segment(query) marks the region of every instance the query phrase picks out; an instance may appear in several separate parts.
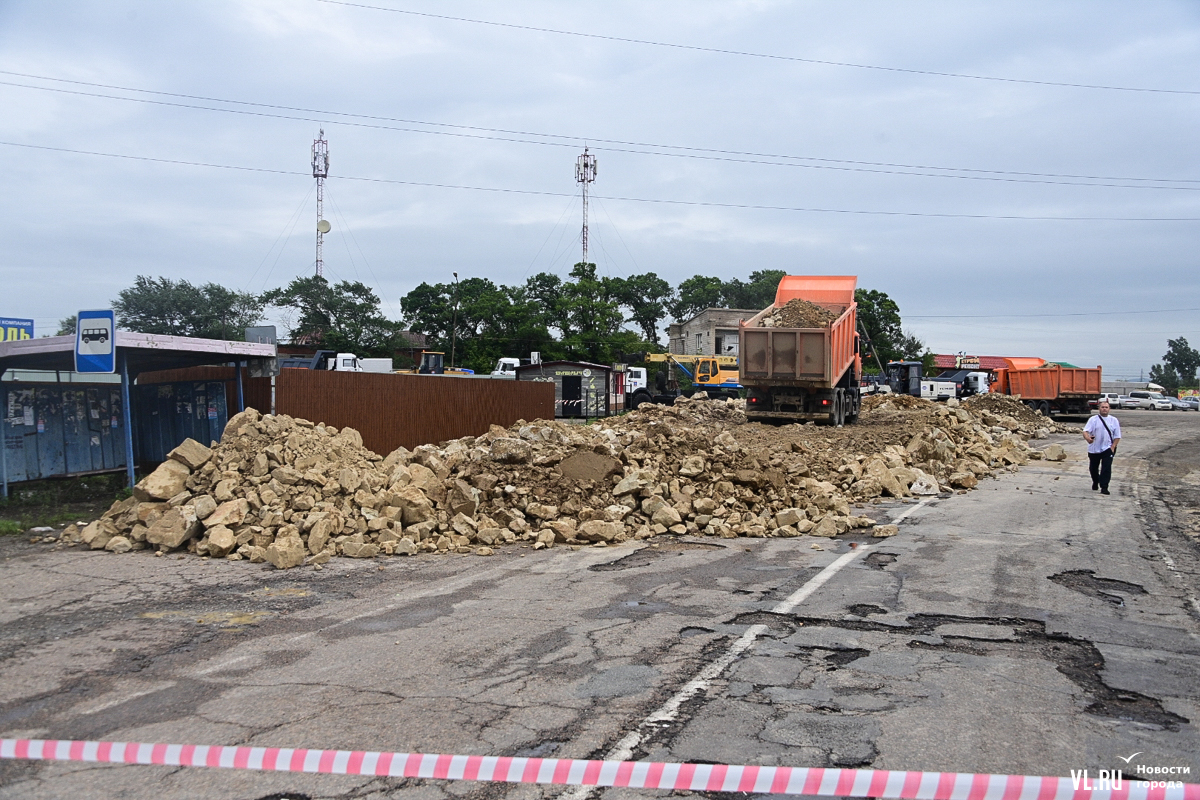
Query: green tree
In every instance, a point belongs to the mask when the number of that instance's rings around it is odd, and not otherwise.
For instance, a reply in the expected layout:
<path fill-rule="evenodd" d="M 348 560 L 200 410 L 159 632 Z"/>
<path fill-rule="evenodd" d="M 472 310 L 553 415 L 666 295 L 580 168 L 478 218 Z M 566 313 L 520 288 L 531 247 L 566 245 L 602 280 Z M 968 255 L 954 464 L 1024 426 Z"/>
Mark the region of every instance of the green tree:
<path fill-rule="evenodd" d="M 570 276 L 574 280 L 563 283 L 558 318 L 555 325 L 563 332 L 562 341 L 563 347 L 576 358 L 582 358 L 598 363 L 607 363 L 614 359 L 621 346 L 613 341 L 620 334 L 624 319 L 618 298 L 620 287 L 615 279 L 597 277 L 596 264 L 579 262 L 573 266 Z M 637 341 L 637 336 L 619 336 L 625 346 Z"/>
<path fill-rule="evenodd" d="M 72 315 L 59 320 L 58 329 L 55 336 L 74 335 L 77 329 L 77 315 Z"/>
<path fill-rule="evenodd" d="M 680 283 L 675 296 L 666 306 L 676 321 L 688 319 L 706 308 L 721 306 L 724 292 L 724 285 L 720 278 L 696 275 Z"/>
<path fill-rule="evenodd" d="M 673 294 L 671 285 L 652 272 L 639 275 L 634 275 L 622 280 L 618 280 L 615 286 L 615 297 L 622 306 L 629 309 L 630 315 L 628 321 L 638 326 L 646 342 L 657 343 L 660 335 L 659 324 L 667 314 L 667 304 L 671 301 Z"/>
<path fill-rule="evenodd" d="M 421 284 L 401 299 L 404 321 L 412 330 L 426 335 L 428 348 L 455 355 L 457 364 L 478 371 L 490 371 L 501 356 L 522 357 L 535 350 L 550 358 L 556 355 L 556 345 L 545 322 L 550 317 L 540 303 L 528 297 L 525 289 L 502 286 L 483 278 L 468 278 L 457 284 Z"/>
<path fill-rule="evenodd" d="M 1171 365 L 1155 364 L 1150 368 L 1149 375 L 1149 380 L 1154 383 L 1161 385 L 1168 394 L 1175 395 L 1181 384 L 1181 380 L 1179 375 Z"/>
<path fill-rule="evenodd" d="M 725 282 L 722 288 L 722 299 L 724 307 L 746 309 L 762 309 L 774 303 L 780 281 L 787 273 L 783 270 L 761 270 L 750 273 L 748 283 L 735 278 Z"/>
<path fill-rule="evenodd" d="M 1185 338 L 1181 337 L 1173 340 L 1168 340 L 1168 351 L 1163 357 L 1163 363 L 1172 369 L 1177 376 L 1180 385 L 1191 386 L 1195 385 L 1197 368 L 1200 368 L 1200 352 L 1190 346 Z"/>
<path fill-rule="evenodd" d="M 343 281 L 331 286 L 322 276 L 294 279 L 287 287 L 268 291 L 261 297 L 264 303 L 274 307 L 296 309 L 299 317 L 288 333 L 292 342 L 340 352 L 351 352 L 363 357 L 393 355 L 394 351 L 405 344 L 399 324 L 384 317 L 380 310 L 380 298 L 362 283 Z"/>
<path fill-rule="evenodd" d="M 858 321 L 865 331 L 868 339 L 872 342 L 880 358 L 885 364 L 889 361 L 899 359 L 902 355 L 899 344 L 904 335 L 898 306 L 886 293 L 875 290 L 856 289 L 855 298 L 858 305 Z"/>
<path fill-rule="evenodd" d="M 146 333 L 217 339 L 240 340 L 244 338 L 244 328 L 262 320 L 264 300 L 249 293 L 234 291 L 213 283 L 196 286 L 185 280 L 175 281 L 164 277 L 156 278 L 137 276 L 134 286 L 121 291 L 112 303 L 119 328 Z"/>

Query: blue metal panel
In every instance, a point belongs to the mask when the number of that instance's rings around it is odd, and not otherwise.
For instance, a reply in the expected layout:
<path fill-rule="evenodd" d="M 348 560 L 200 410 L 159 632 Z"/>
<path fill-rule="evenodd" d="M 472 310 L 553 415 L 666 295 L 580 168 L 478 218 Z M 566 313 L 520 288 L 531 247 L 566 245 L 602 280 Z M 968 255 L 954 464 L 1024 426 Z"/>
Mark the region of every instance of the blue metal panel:
<path fill-rule="evenodd" d="M 224 382 L 188 382 L 144 385 L 135 387 L 134 395 L 136 460 L 140 463 L 152 463 L 164 461 L 167 453 L 187 438 L 192 438 L 206 445 L 220 437 L 228 418 Z"/>
<path fill-rule="evenodd" d="M 78 384 L 23 384 L 14 382 L 5 384 L 2 426 L 8 483 L 115 469 L 124 467 L 123 430 L 120 425 L 119 389 L 110 385 L 84 387 Z M 115 427 L 112 409 L 117 411 Z"/>

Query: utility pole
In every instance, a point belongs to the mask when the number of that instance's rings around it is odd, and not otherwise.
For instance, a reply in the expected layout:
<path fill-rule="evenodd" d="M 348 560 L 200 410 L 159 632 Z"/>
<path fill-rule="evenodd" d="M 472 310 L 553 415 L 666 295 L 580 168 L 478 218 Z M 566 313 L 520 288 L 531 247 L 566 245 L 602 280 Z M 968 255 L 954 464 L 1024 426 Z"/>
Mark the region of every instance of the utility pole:
<path fill-rule="evenodd" d="M 582 263 L 588 263 L 588 197 L 589 185 L 595 180 L 597 172 L 597 161 L 595 156 L 588 153 L 586 145 L 584 153 L 578 157 L 576 167 L 576 181 L 582 185 L 582 209 L 583 221 L 581 237 L 582 247 Z"/>
<path fill-rule="evenodd" d="M 311 163 L 314 177 L 317 183 L 316 189 L 317 205 L 317 227 L 315 273 L 317 277 L 323 277 L 323 235 L 330 230 L 330 223 L 323 218 L 324 181 L 328 174 L 329 160 L 328 145 L 321 128 L 318 138 L 313 142 Z"/>
<path fill-rule="evenodd" d="M 451 369 L 455 366 L 456 344 L 457 323 L 458 301 L 458 275 L 456 271 L 452 273 L 455 280 L 454 297 L 454 311 L 452 327 L 452 342 Z"/>

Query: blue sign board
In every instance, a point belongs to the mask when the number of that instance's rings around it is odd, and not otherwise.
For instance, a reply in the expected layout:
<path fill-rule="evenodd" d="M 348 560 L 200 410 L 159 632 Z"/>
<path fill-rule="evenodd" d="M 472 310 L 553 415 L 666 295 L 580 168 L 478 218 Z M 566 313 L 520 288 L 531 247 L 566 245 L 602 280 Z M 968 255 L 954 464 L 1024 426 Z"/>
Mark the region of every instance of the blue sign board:
<path fill-rule="evenodd" d="M 0 341 L 12 341 L 30 339 L 34 338 L 34 321 L 31 319 L 24 319 L 4 318 L 0 317 Z"/>
<path fill-rule="evenodd" d="M 75 371 L 82 373 L 115 373 L 115 319 L 114 312 L 109 310 L 80 311 L 77 320 L 75 355 Z"/>

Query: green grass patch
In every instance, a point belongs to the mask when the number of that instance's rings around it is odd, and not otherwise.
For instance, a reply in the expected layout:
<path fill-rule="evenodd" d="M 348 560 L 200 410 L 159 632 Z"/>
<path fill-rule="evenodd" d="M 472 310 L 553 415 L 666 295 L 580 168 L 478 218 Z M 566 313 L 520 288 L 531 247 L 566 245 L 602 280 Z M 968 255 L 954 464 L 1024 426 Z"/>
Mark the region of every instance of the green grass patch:
<path fill-rule="evenodd" d="M 0 535 L 20 533 L 33 527 L 49 526 L 57 527 L 77 521 L 90 521 L 97 518 L 116 500 L 124 499 L 130 494 L 124 473 L 24 482 L 10 485 L 10 497 L 0 502 Z"/>

